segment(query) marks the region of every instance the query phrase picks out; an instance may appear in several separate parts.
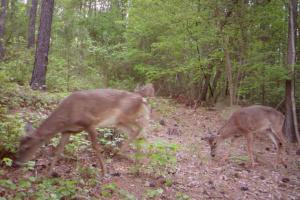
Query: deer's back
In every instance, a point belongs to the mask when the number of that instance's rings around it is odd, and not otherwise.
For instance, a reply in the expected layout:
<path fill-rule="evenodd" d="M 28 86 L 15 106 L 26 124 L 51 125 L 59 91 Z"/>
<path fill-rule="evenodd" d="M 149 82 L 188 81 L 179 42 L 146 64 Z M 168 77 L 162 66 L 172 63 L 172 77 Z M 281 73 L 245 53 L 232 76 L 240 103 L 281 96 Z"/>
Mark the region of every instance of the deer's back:
<path fill-rule="evenodd" d="M 110 89 L 99 89 L 95 90 L 91 90 L 81 91 L 75 92 L 62 101 L 58 107 L 50 116 L 45 122 L 48 128 L 52 124 L 56 127 L 59 123 L 61 127 L 65 128 L 61 131 L 67 131 L 69 130 L 73 132 L 80 131 L 84 127 L 97 125 L 102 126 L 116 125 L 114 124 L 119 123 L 125 122 L 134 118 L 138 115 L 143 103 L 143 99 L 141 95 L 120 90 Z"/>
<path fill-rule="evenodd" d="M 242 108 L 234 113 L 233 114 L 229 121 L 230 121 L 229 124 L 232 125 L 234 124 L 240 131 L 254 131 L 260 129 L 264 129 L 264 127 L 270 127 L 270 126 L 278 131 L 282 129 L 282 127 L 284 120 L 284 115 L 276 110 L 270 107 L 257 105 L 253 105 L 255 106 L 251 106 Z"/>

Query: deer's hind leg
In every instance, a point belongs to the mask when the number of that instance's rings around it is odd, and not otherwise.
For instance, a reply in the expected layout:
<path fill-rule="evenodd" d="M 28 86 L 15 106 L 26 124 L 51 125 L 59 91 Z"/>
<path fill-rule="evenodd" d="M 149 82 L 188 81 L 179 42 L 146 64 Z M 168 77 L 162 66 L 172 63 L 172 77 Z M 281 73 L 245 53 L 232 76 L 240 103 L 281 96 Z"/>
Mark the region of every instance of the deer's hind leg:
<path fill-rule="evenodd" d="M 101 148 L 98 143 L 97 140 L 97 130 L 96 132 L 95 128 L 90 127 L 87 131 L 89 134 L 89 138 L 92 144 L 92 146 L 94 150 L 97 157 L 98 163 L 99 167 L 100 166 L 102 175 L 103 177 L 106 173 L 106 170 L 104 164 L 103 157 L 101 153 Z"/>
<path fill-rule="evenodd" d="M 65 146 L 69 141 L 69 140 L 71 133 L 66 132 L 61 134 L 61 138 L 59 143 L 57 147 L 56 148 L 55 153 L 50 166 L 49 175 L 52 175 L 54 171 L 53 170 L 57 161 L 60 157 L 63 151 Z"/>

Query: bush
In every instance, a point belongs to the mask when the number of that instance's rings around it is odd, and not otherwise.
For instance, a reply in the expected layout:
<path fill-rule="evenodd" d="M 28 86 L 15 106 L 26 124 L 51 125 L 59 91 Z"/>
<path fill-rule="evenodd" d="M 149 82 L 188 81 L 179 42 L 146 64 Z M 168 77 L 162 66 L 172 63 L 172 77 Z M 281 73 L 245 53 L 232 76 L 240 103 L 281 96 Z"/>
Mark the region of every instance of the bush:
<path fill-rule="evenodd" d="M 0 157 L 1 157 L 8 153 L 15 153 L 18 145 L 19 139 L 23 132 L 23 125 L 24 123 L 20 116 L 16 114 L 14 115 L 6 115 L 2 113 L 2 115 L 0 112 L 0 136 L 1 134 L 0 141 Z M 3 108 L 2 111 L 3 113 Z"/>

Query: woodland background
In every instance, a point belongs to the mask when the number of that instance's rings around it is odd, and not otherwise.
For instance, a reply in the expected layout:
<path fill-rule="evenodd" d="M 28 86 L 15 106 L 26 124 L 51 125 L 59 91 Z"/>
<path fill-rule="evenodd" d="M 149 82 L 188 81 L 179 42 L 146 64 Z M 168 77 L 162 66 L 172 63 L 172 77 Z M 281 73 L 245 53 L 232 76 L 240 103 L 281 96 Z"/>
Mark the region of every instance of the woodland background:
<path fill-rule="evenodd" d="M 19 137 L 23 134 L 23 127 L 26 121 L 32 121 L 36 125 L 45 118 L 61 99 L 73 91 L 86 89 L 111 87 L 133 91 L 137 84 L 154 83 L 157 96 L 170 97 L 178 102 L 194 108 L 198 106 L 233 105 L 238 104 L 242 105 L 261 104 L 275 107 L 290 116 L 285 101 L 288 95 L 295 95 L 294 106 L 297 110 L 298 122 L 300 118 L 300 53 L 299 44 L 300 40 L 299 25 L 299 1 L 295 0 L 142 0 L 32 0 L 26 1 L 16 0 L 1 0 L 0 31 L 0 159 L 5 158 L 16 151 Z M 291 83 L 291 94 L 286 94 L 287 80 Z M 288 138 L 296 142 L 296 136 L 292 135 Z M 2 163 L 10 164 L 8 159 Z"/>
<path fill-rule="evenodd" d="M 91 88 L 114 87 L 132 90 L 137 83 L 154 82 L 159 95 L 172 96 L 176 97 L 182 95 L 189 101 L 207 102 L 212 103 L 229 95 L 229 90 L 233 91 L 234 102 L 259 103 L 276 106 L 284 97 L 285 80 L 289 78 L 289 70 L 287 66 L 288 16 L 288 1 L 252 0 L 244 1 L 236 0 L 212 1 L 198 0 L 178 1 L 142 0 L 94 0 L 87 1 L 79 0 L 57 0 L 54 7 L 46 82 L 47 91 L 70 91 Z M 33 34 L 38 32 L 40 12 L 40 1 L 37 7 L 37 11 L 34 15 L 30 5 L 38 0 L 31 1 L 26 4 L 20 1 L 13 0 L 9 1 L 5 1 L 5 23 L 1 31 L 2 43 L 5 53 L 1 53 L 3 57 L 1 63 L 1 88 L 7 88 L 7 85 L 18 85 L 27 86 L 30 80 L 34 63 L 35 45 Z M 232 80 L 229 85 L 227 77 L 229 72 Z M 300 34 L 296 34 L 298 43 Z M 300 70 L 297 64 L 295 70 Z M 295 75 L 299 79 L 299 72 Z"/>

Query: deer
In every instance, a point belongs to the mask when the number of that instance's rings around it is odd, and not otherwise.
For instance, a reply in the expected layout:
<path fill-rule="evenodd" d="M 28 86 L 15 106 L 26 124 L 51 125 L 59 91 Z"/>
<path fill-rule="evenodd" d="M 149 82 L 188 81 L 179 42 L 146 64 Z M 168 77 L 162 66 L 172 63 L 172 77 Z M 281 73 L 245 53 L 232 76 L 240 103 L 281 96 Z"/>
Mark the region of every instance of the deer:
<path fill-rule="evenodd" d="M 251 162 L 251 167 L 255 167 L 256 163 L 254 162 L 253 151 L 253 143 L 255 138 L 257 134 L 269 137 L 275 146 L 277 150 L 277 164 L 282 163 L 286 168 L 286 164 L 282 158 L 282 151 L 283 147 L 287 148 L 286 144 L 287 142 L 283 134 L 284 115 L 278 111 L 270 107 L 258 105 L 252 105 L 254 106 L 245 107 L 238 110 L 234 112 L 225 124 L 225 125 L 218 130 L 217 135 L 213 135 L 209 129 L 209 136 L 200 139 L 207 141 L 210 147 L 210 153 L 211 157 L 215 157 L 219 144 L 223 141 L 229 138 L 232 138 L 230 148 L 228 154 L 224 158 L 225 160 L 229 156 L 231 149 L 233 142 L 234 144 L 235 139 L 242 136 L 246 138 L 247 144 L 247 152 Z"/>
<path fill-rule="evenodd" d="M 76 91 L 64 99 L 55 110 L 51 113 L 49 117 L 43 121 L 37 129 L 34 129 L 27 127 L 27 133 L 20 139 L 20 143 L 13 166 L 19 167 L 22 166 L 28 161 L 34 158 L 34 155 L 41 146 L 59 133 L 61 133 L 61 138 L 59 143 L 56 148 L 50 167 L 49 174 L 53 174 L 53 169 L 61 154 L 63 153 L 64 147 L 68 142 L 71 135 L 83 131 L 87 132 L 93 149 L 95 152 L 97 159 L 98 167 L 100 166 L 102 175 L 104 176 L 106 171 L 101 153 L 102 150 L 97 141 L 97 127 L 116 127 L 127 131 L 129 138 L 120 148 L 120 152 L 124 152 L 128 147 L 128 146 L 144 129 L 150 116 L 150 110 L 147 101 L 141 95 L 136 93 L 113 89 L 97 89 L 93 90 Z"/>

